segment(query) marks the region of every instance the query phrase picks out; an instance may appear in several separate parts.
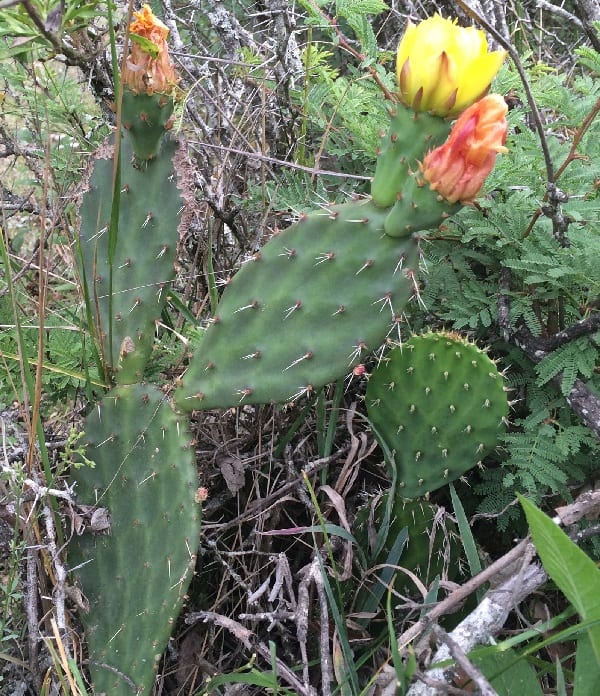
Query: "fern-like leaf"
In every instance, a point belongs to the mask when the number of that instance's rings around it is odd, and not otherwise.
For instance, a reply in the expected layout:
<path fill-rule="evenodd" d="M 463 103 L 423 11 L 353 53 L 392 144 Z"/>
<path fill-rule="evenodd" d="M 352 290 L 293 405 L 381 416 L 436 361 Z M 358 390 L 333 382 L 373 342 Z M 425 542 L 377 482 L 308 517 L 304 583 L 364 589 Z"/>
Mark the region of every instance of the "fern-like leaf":
<path fill-rule="evenodd" d="M 545 384 L 558 374 L 562 372 L 561 390 L 564 396 L 569 394 L 578 375 L 588 378 L 593 374 L 598 356 L 598 349 L 585 337 L 561 346 L 545 357 L 536 365 L 535 369 L 538 376 L 538 385 Z"/>

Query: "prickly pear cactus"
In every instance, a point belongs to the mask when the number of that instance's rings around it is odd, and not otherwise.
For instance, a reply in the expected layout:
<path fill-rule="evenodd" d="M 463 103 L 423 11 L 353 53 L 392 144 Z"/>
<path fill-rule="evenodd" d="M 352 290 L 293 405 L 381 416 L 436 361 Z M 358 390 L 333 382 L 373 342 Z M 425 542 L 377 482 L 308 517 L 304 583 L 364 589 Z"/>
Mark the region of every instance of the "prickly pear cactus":
<path fill-rule="evenodd" d="M 508 404 L 503 379 L 494 362 L 474 344 L 453 333 L 429 333 L 422 336 L 414 336 L 401 347 L 393 348 L 371 375 L 366 394 L 367 411 L 377 436 L 393 453 L 401 494 L 409 498 L 424 496 L 458 478 L 481 461 L 496 445 L 508 414 Z"/>
<path fill-rule="evenodd" d="M 186 183 L 189 179 L 187 160 L 176 141 L 167 139 L 155 157 L 148 161 L 141 161 L 134 155 L 130 138 L 126 132 L 120 142 L 120 185 L 118 207 L 118 223 L 111 236 L 110 227 L 113 199 L 113 168 L 114 146 L 106 144 L 97 152 L 86 190 L 80 203 L 79 273 L 89 301 L 88 310 L 108 374 L 124 384 L 141 380 L 155 335 L 155 322 L 159 319 L 166 300 L 165 288 L 173 279 L 178 230 L 187 224 L 190 195 Z"/>
<path fill-rule="evenodd" d="M 182 410 L 233 406 L 249 403 L 285 402 L 313 391 L 347 372 L 370 352 L 377 349 L 389 334 L 397 335 L 397 324 L 405 304 L 415 291 L 413 270 L 418 264 L 418 242 L 410 236 L 394 239 L 384 233 L 383 226 L 387 212 L 367 200 L 323 209 L 307 216 L 272 239 L 234 277 L 224 292 L 214 317 L 174 398 Z"/>
<path fill-rule="evenodd" d="M 95 468 L 82 467 L 74 473 L 79 502 L 107 512 L 109 519 L 108 534 L 87 532 L 73 538 L 69 548 L 69 561 L 89 603 L 89 611 L 82 615 L 89 652 L 90 670 L 95 693 L 116 696 L 150 692 L 158 660 L 166 645 L 192 576 L 200 526 L 200 507 L 194 502 L 197 483 L 193 448 L 185 422 L 173 411 L 158 388 L 147 384 L 116 386 L 91 413 L 86 422 L 87 455 L 95 461 Z"/>
<path fill-rule="evenodd" d="M 389 555 L 395 541 L 405 527 L 408 531 L 408 540 L 398 561 L 399 565 L 414 573 L 427 587 L 436 577 L 456 580 L 460 573 L 461 544 L 456 525 L 442 507 L 420 500 L 410 500 L 397 496 L 392 497 L 389 518 L 389 529 L 385 540 L 378 552 L 374 554 L 373 539 L 381 529 L 387 507 L 390 503 L 389 492 L 370 498 L 366 505 L 359 509 L 353 528 L 354 535 L 361 548 L 368 550 L 372 565 L 376 565 L 389 563 Z M 406 574 L 398 573 L 394 586 L 397 592 L 414 594 L 416 587 Z"/>

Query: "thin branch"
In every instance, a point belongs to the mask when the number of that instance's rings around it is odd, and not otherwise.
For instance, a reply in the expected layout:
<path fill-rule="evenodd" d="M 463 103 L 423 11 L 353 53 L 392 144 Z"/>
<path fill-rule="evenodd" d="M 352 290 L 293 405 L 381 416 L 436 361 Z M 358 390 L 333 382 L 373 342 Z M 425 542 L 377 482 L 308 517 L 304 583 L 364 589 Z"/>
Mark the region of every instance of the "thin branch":
<path fill-rule="evenodd" d="M 550 351 L 548 347 L 555 348 L 575 338 L 595 332 L 600 324 L 600 315 L 595 314 L 548 338 L 544 339 L 536 338 L 523 323 L 514 330 L 510 323 L 510 302 L 509 298 L 511 273 L 509 269 L 502 269 L 499 285 L 498 302 L 498 322 L 503 334 L 504 340 L 518 347 L 535 364 L 539 363 Z M 600 398 L 594 393 L 581 380 L 576 379 L 569 393 L 566 397 L 567 402 L 573 411 L 592 432 L 600 440 Z M 562 373 L 553 377 L 552 382 L 560 389 L 562 385 Z"/>
<path fill-rule="evenodd" d="M 555 180 L 558 180 L 566 168 L 573 160 L 578 158 L 576 151 L 583 137 L 593 122 L 600 111 L 600 97 L 594 105 L 580 126 L 574 134 L 570 150 L 563 163 L 557 168 L 555 175 Z"/>
<path fill-rule="evenodd" d="M 582 25 L 587 36 L 590 42 L 596 51 L 600 52 L 600 38 L 596 29 L 593 24 L 594 21 L 600 20 L 600 7 L 597 0 L 577 0 L 576 4 L 580 13 Z"/>
<path fill-rule="evenodd" d="M 216 524 L 209 526 L 217 528 L 220 534 L 231 528 L 235 528 L 241 523 L 259 515 L 267 508 L 283 498 L 284 496 L 293 491 L 302 484 L 304 476 L 309 476 L 325 468 L 331 464 L 339 460 L 347 454 L 350 446 L 345 446 L 328 457 L 320 458 L 308 463 L 302 470 L 302 474 L 293 480 L 281 485 L 277 490 L 263 498 L 257 500 L 252 504 L 248 505 L 247 509 L 231 521 L 224 524 Z M 206 530 L 207 525 L 203 525 Z"/>
<path fill-rule="evenodd" d="M 317 169 L 313 167 L 309 167 L 263 155 L 257 152 L 250 152 L 233 148 L 228 146 L 222 146 L 215 143 L 201 141 L 196 144 L 202 147 L 206 147 L 230 153 L 237 154 L 252 159 L 281 166 L 290 169 L 306 172 L 315 175 L 328 176 L 359 181 L 370 181 L 372 177 L 342 173 L 333 171 Z"/>
<path fill-rule="evenodd" d="M 583 23 L 578 17 L 569 12 L 564 8 L 553 4 L 544 0 L 537 0 L 536 4 L 539 9 L 548 11 L 549 13 L 554 14 L 561 18 L 561 20 L 565 20 L 579 29 L 583 29 Z"/>
<path fill-rule="evenodd" d="M 359 52 L 352 46 L 350 41 L 339 28 L 335 17 L 333 18 L 326 14 L 319 5 L 309 0 L 312 9 L 318 12 L 327 24 L 335 31 L 338 41 L 339 47 L 345 50 L 362 63 L 366 60 L 367 56 Z M 395 104 L 398 100 L 397 96 L 390 92 L 381 80 L 377 72 L 374 68 L 369 66 L 367 69 L 371 77 L 378 86 L 384 95 L 386 99 Z"/>
<path fill-rule="evenodd" d="M 600 312 L 589 316 L 581 320 L 561 331 L 551 336 L 544 338 L 542 337 L 535 339 L 536 349 L 550 352 L 567 343 L 578 338 L 595 333 L 596 331 L 600 330 Z"/>
<path fill-rule="evenodd" d="M 473 649 L 476 645 L 485 644 L 502 629 L 511 611 L 548 579 L 545 572 L 537 563 L 525 564 L 523 568 L 499 586 L 489 591 L 481 602 L 450 634 L 452 644 L 464 654 Z M 446 692 L 442 689 L 432 689 L 422 683 L 416 683 L 409 690 L 406 696 L 440 696 Z M 429 677 L 447 683 L 453 675 L 453 666 L 449 668 L 435 668 L 427 672 Z M 436 651 L 431 663 L 445 662 L 453 656 L 447 642 Z M 492 691 L 482 692 L 490 696 L 496 692 Z"/>
<path fill-rule="evenodd" d="M 541 115 L 534 97 L 518 52 L 515 47 L 484 18 L 474 10 L 463 0 L 455 0 L 460 8 L 472 19 L 486 30 L 507 52 L 511 58 L 520 77 L 532 115 L 533 120 L 539 137 L 545 163 L 547 182 L 555 182 L 554 166 L 551 158 L 547 140 Z"/>
<path fill-rule="evenodd" d="M 539 565 L 532 561 L 535 549 L 529 538 L 525 538 L 503 556 L 451 593 L 442 601 L 429 610 L 427 614 L 397 638 L 398 649 L 402 650 L 420 636 L 442 616 L 453 611 L 471 594 L 485 583 L 490 582 L 491 588 L 480 603 L 449 635 L 465 654 L 478 644 L 484 644 L 501 630 L 510 612 L 547 580 L 547 575 Z M 572 503 L 557 509 L 557 516 L 552 520 L 559 525 L 572 524 L 585 517 L 598 514 L 600 507 L 599 492 L 585 492 Z M 444 667 L 427 671 L 426 676 L 421 683 L 413 685 L 407 696 L 432 696 L 452 692 L 442 688 L 440 683 L 448 683 Z M 443 645 L 434 656 L 431 663 L 445 662 L 451 655 L 447 645 Z"/>
<path fill-rule="evenodd" d="M 481 696 L 498 696 L 490 683 L 479 669 L 471 662 L 463 649 L 455 639 L 439 626 L 435 626 L 432 630 L 434 637 L 445 646 L 458 666 L 475 684 L 478 688 Z"/>
<path fill-rule="evenodd" d="M 89 57 L 74 50 L 60 40 L 59 35 L 55 32 L 48 29 L 45 22 L 39 14 L 36 8 L 30 0 L 20 0 L 27 13 L 44 38 L 50 43 L 57 53 L 65 56 L 70 64 L 82 66 L 89 61 Z"/>

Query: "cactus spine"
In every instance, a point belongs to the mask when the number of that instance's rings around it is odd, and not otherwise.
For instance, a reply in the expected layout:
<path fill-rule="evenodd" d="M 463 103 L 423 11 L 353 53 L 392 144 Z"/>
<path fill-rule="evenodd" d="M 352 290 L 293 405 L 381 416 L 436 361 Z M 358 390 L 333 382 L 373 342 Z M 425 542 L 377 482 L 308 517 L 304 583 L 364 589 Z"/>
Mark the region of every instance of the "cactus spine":
<path fill-rule="evenodd" d="M 414 336 L 401 347 L 394 348 L 382 361 L 370 377 L 366 395 L 367 410 L 377 437 L 393 452 L 394 461 L 387 464 L 396 468 L 401 494 L 409 498 L 424 496 L 461 476 L 479 463 L 495 446 L 508 414 L 508 403 L 502 377 L 493 361 L 474 344 L 453 333 L 429 333 L 422 336 Z"/>

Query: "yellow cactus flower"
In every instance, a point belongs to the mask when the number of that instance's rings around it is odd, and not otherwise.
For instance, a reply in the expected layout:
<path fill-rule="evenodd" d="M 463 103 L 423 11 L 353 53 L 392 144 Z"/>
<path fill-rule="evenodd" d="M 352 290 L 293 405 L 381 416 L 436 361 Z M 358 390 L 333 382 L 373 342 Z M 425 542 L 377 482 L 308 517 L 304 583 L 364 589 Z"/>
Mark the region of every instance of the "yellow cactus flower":
<path fill-rule="evenodd" d="M 149 5 L 144 5 L 140 11 L 134 13 L 134 20 L 130 26 L 131 47 L 122 75 L 122 82 L 133 92 L 150 94 L 157 93 L 170 94 L 176 86 L 179 79 L 171 62 L 166 41 L 169 30 L 153 13 Z"/>
<path fill-rule="evenodd" d="M 454 125 L 446 142 L 426 155 L 421 167 L 423 176 L 433 189 L 449 202 L 471 203 L 479 194 L 486 178 L 493 168 L 497 154 L 507 152 L 505 145 L 508 124 L 506 118 L 507 106 L 503 98 L 496 94 L 491 94 L 468 107 L 459 117 Z"/>
<path fill-rule="evenodd" d="M 409 21 L 406 31 L 398 47 L 397 56 L 397 73 L 401 100 L 416 111 L 427 111 L 445 117 L 456 116 L 486 93 L 493 78 L 500 68 L 507 54 L 503 51 L 488 51 L 485 34 L 474 27 L 459 27 L 455 20 L 446 19 L 437 14 L 415 25 Z"/>

